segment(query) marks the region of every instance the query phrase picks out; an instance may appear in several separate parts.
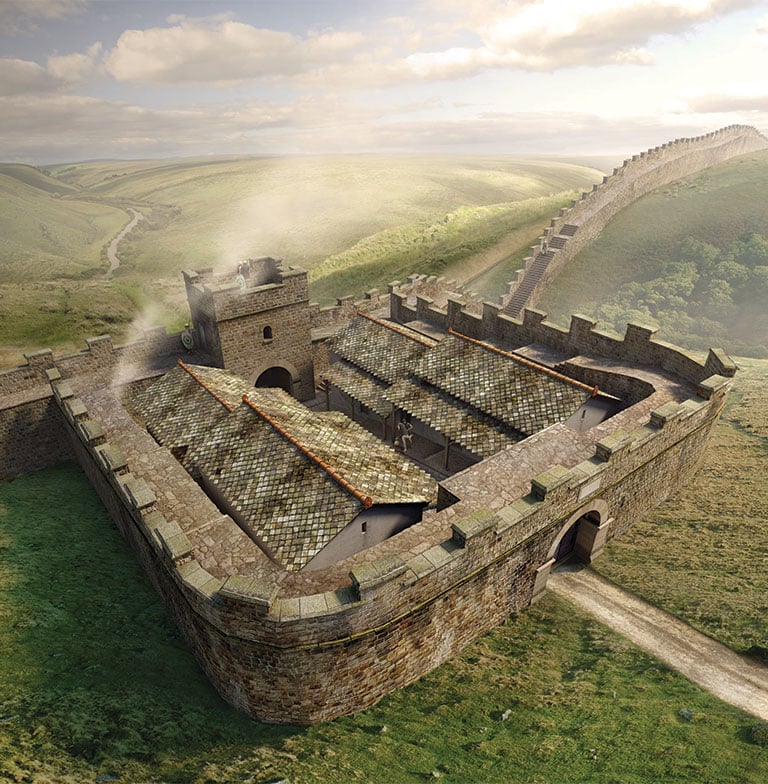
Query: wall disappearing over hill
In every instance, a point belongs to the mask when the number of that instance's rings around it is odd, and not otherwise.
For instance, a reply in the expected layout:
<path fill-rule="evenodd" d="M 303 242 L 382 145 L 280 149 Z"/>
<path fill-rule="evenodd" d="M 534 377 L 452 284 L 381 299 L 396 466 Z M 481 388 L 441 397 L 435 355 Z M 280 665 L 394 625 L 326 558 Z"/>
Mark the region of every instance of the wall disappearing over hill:
<path fill-rule="evenodd" d="M 580 200 L 572 202 L 571 208 L 563 208 L 544 233 L 513 281 L 509 284 L 499 303 L 506 314 L 518 318 L 524 307 L 536 304 L 544 290 L 565 265 L 598 236 L 609 221 L 620 211 L 650 191 L 735 157 L 768 147 L 768 139 L 751 126 L 734 125 L 699 137 L 677 139 L 627 159 L 590 192 L 583 192 Z"/>

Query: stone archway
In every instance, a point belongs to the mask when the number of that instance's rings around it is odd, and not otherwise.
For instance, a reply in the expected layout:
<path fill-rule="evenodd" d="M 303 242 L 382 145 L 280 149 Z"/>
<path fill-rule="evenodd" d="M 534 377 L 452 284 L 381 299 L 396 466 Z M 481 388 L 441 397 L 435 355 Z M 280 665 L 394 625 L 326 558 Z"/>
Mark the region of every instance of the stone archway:
<path fill-rule="evenodd" d="M 593 534 L 595 529 L 599 529 L 601 522 L 600 512 L 596 510 L 591 510 L 581 515 L 573 523 L 561 530 L 553 546 L 554 550 L 551 555 L 556 564 L 560 563 L 571 557 L 575 557 L 583 561 L 588 562 L 594 559 L 596 538 Z"/>
<path fill-rule="evenodd" d="M 544 594 L 548 578 L 552 568 L 569 557 L 574 556 L 588 564 L 600 555 L 607 540 L 608 531 L 612 520 L 609 516 L 607 503 L 601 499 L 595 499 L 570 516 L 559 529 L 549 548 L 545 562 L 536 569 L 531 603 L 535 602 Z"/>
<path fill-rule="evenodd" d="M 293 395 L 293 379 L 290 371 L 283 367 L 279 366 L 273 366 L 260 373 L 255 382 L 254 386 L 259 387 L 275 387 L 280 388 Z"/>

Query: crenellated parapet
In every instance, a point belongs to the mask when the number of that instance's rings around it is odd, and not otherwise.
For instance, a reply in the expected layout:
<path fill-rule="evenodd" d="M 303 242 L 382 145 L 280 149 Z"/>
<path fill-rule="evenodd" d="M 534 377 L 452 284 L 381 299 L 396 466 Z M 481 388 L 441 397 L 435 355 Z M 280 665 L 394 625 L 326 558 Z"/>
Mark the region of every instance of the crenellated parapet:
<path fill-rule="evenodd" d="M 483 302 L 480 296 L 469 290 L 456 281 L 442 277 L 419 274 L 411 274 L 405 282 L 397 281 L 390 284 L 386 293 L 374 288 L 366 293 L 362 299 L 349 296 L 337 298 L 335 305 L 322 307 L 316 303 L 312 303 L 310 307 L 312 329 L 325 333 L 345 326 L 359 311 L 370 315 L 389 313 L 390 295 L 395 290 L 410 302 L 415 302 L 418 297 L 425 297 L 436 303 L 446 303 L 449 297 L 460 298 L 467 308 L 478 313 L 482 312 Z"/>
<path fill-rule="evenodd" d="M 584 316 L 574 315 L 567 329 L 546 320 L 546 313 L 532 309 L 526 309 L 521 320 L 505 315 L 500 306 L 484 303 L 483 315 L 478 315 L 465 307 L 460 299 L 449 299 L 446 308 L 437 307 L 430 298 L 418 297 L 413 305 L 408 298 L 395 289 L 391 294 L 392 319 L 403 324 L 416 320 L 429 323 L 442 330 L 452 329 L 479 340 L 491 340 L 511 349 L 537 343 L 563 355 L 586 354 L 640 365 L 660 368 L 692 383 L 698 383 L 706 377 L 716 374 L 732 377 L 737 370 L 733 361 L 721 349 L 711 349 L 705 361 L 701 362 L 697 356 L 678 347 L 655 338 L 657 329 L 643 325 L 628 324 L 623 338 L 596 328 L 597 322 Z"/>
<path fill-rule="evenodd" d="M 142 338 L 122 345 L 115 345 L 110 335 L 104 335 L 84 340 L 86 348 L 79 352 L 59 355 L 48 349 L 25 354 L 26 364 L 0 372 L 0 397 L 47 386 L 46 372 L 55 366 L 64 377 L 87 375 L 92 379 L 94 384 L 104 384 L 122 377 L 128 379 L 133 374 L 143 375 L 147 368 L 172 367 L 178 356 L 190 356 L 181 339 L 184 332 L 168 333 L 164 327 L 160 326 L 144 330 Z"/>

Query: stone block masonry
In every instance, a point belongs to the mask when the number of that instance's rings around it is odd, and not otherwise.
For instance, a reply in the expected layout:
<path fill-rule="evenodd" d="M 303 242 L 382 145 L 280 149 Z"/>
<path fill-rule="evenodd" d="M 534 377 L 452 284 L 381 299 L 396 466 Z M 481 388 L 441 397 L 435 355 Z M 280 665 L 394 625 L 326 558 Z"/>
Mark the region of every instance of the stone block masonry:
<path fill-rule="evenodd" d="M 208 270 L 184 273 L 190 308 L 197 335 L 219 366 L 227 368 L 255 384 L 263 374 L 273 368 L 280 368 L 291 380 L 285 387 L 300 400 L 314 398 L 314 374 L 311 338 L 311 313 L 308 296 L 307 273 L 302 269 L 284 268 L 279 260 L 264 258 L 249 261 L 250 277 L 237 280 L 235 274 L 215 274 Z"/>

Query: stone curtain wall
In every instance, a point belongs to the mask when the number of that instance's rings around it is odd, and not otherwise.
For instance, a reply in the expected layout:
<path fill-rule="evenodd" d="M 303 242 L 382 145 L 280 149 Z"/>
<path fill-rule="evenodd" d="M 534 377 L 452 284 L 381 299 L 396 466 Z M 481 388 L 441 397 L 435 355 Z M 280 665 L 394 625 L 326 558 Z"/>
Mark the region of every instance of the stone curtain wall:
<path fill-rule="evenodd" d="M 657 188 L 723 162 L 731 158 L 768 147 L 768 139 L 750 126 L 733 125 L 699 137 L 677 139 L 627 159 L 590 192 L 583 192 L 581 200 L 573 201 L 570 208 L 561 209 L 558 216 L 552 220 L 541 239 L 548 242 L 552 258 L 541 275 L 537 277 L 535 264 L 538 248 L 532 248 L 533 254 L 524 261 L 524 265 L 498 302 L 503 308 L 512 302 L 515 292 L 524 285 L 526 275 L 534 274 L 533 286 L 522 302 L 516 303 L 512 315 L 516 315 L 524 304 L 536 303 L 544 289 L 564 266 L 599 235 L 606 225 L 617 213 L 642 196 Z M 563 227 L 576 227 L 575 232 L 569 236 L 571 230 Z M 556 236 L 560 242 L 553 241 Z"/>
<path fill-rule="evenodd" d="M 122 377 L 131 378 L 136 374 L 148 375 L 147 368 L 157 364 L 168 366 L 185 353 L 180 341 L 180 334 L 167 334 L 163 327 L 145 331 L 145 339 L 116 348 L 108 335 L 87 340 L 87 350 L 57 358 L 49 349 L 25 355 L 27 364 L 17 368 L 0 372 L 0 478 L 39 470 L 73 457 L 56 408 L 52 403 L 48 372 L 56 367 L 65 377 L 86 376 L 93 386 L 105 385 Z"/>
<path fill-rule="evenodd" d="M 717 375 L 700 383 L 695 398 L 659 408 L 645 425 L 629 433 L 617 432 L 598 443 L 594 456 L 568 470 L 557 465 L 532 479 L 529 493 L 498 511 L 475 509 L 453 517 L 451 537 L 408 559 L 395 554 L 354 569 L 349 578 L 321 593 L 308 595 L 282 590 L 278 583 L 236 575 L 216 577 L 195 560 L 188 537 L 149 486 L 154 476 L 141 476 L 143 455 L 122 454 L 105 440 L 104 428 L 53 370 L 55 395 L 78 459 L 171 610 L 208 677 L 227 700 L 258 719 L 307 725 L 362 710 L 393 689 L 411 682 L 460 651 L 468 643 L 531 602 L 541 567 L 548 563 L 550 549 L 570 519 L 598 500 L 608 512 L 607 539 L 623 530 L 692 476 L 731 382 Z M 190 486 L 189 505 L 208 502 L 200 489 Z M 142 442 L 129 434 L 120 445 Z M 169 470 L 184 471 L 169 457 Z M 127 426 L 141 430 L 131 419 Z"/>
<path fill-rule="evenodd" d="M 16 396 L 15 402 L 7 398 L 0 410 L 0 480 L 54 466 L 73 457 L 58 409 L 54 404 L 49 389 L 43 389 Z"/>
<path fill-rule="evenodd" d="M 91 377 L 94 387 L 115 380 L 121 372 L 128 378 L 135 372 L 141 374 L 146 367 L 156 366 L 171 366 L 175 358 L 186 354 L 181 342 L 181 333 L 167 333 L 163 326 L 145 330 L 143 339 L 121 346 L 115 346 L 110 336 L 106 335 L 85 340 L 87 347 L 84 351 L 64 356 L 55 356 L 52 350 L 48 349 L 25 355 L 27 363 L 19 367 L 0 372 L 0 407 L 5 396 L 31 390 L 42 385 L 47 387 L 48 381 L 46 371 L 56 366 L 65 377 L 80 375 Z"/>
<path fill-rule="evenodd" d="M 359 310 L 367 314 L 380 314 L 389 315 L 390 293 L 395 290 L 409 301 L 414 301 L 417 296 L 430 298 L 431 301 L 444 304 L 449 297 L 460 298 L 466 308 L 472 312 L 481 313 L 483 303 L 479 296 L 455 281 L 442 277 L 413 274 L 408 277 L 406 282 L 395 281 L 389 285 L 387 293 L 383 293 L 378 289 L 373 289 L 365 293 L 363 300 L 357 300 L 352 296 L 338 298 L 335 306 L 320 307 L 317 303 L 310 303 L 311 323 L 313 329 L 324 330 L 338 329 L 346 325 Z"/>

